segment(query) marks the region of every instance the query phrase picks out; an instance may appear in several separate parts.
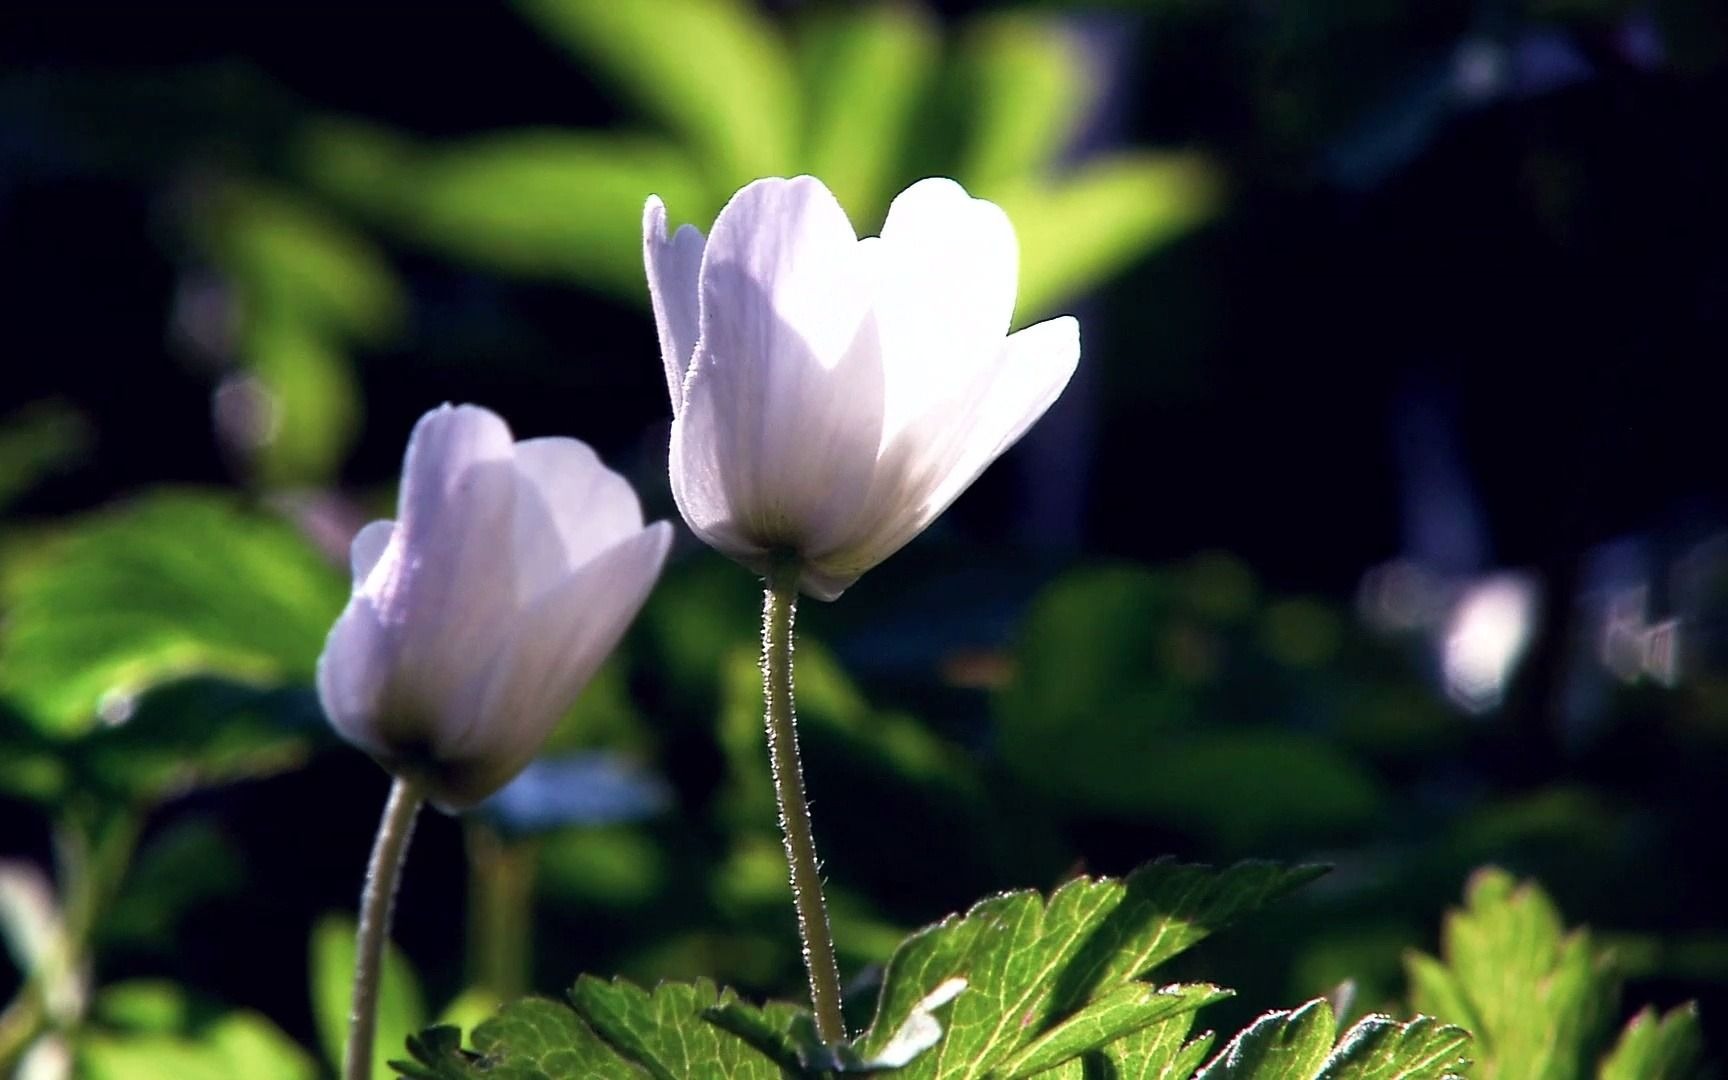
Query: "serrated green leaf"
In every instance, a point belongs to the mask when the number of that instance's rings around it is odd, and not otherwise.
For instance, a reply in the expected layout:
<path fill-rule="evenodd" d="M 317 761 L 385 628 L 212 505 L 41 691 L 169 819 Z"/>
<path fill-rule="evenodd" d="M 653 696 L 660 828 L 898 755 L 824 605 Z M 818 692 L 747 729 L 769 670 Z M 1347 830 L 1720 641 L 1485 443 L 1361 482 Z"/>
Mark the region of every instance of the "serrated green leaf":
<path fill-rule="evenodd" d="M 928 13 L 914 6 L 882 4 L 817 12 L 802 28 L 799 53 L 807 102 L 801 166 L 827 184 L 861 233 L 874 233 L 883 220 L 906 146 L 941 43 L 938 28 Z"/>
<path fill-rule="evenodd" d="M 1197 156 L 1135 152 L 1096 159 L 1057 182 L 1027 177 L 981 186 L 978 192 L 1000 204 L 1016 227 L 1020 248 L 1020 280 L 1014 321 L 1021 326 L 1043 317 L 1060 304 L 1125 268 L 1129 263 L 1215 215 L 1222 199 L 1224 183 L 1213 165 Z"/>
<path fill-rule="evenodd" d="M 1126 1036 L 1180 1016 L 1186 1016 L 1201 1007 L 1229 996 L 1230 992 L 1208 984 L 1177 984 L 1158 988 L 1143 984 L 1126 984 L 1098 998 L 1067 1019 L 1038 1037 L 994 1071 L 1005 1080 L 1031 1076 L 1055 1067 L 1086 1052 L 1108 1046 Z M 1181 1033 L 1186 1033 L 1187 1021 L 1180 1026 Z M 1178 1034 L 1175 1041 L 1179 1047 L 1182 1034 Z"/>
<path fill-rule="evenodd" d="M 639 1076 L 641 1072 L 624 1061 L 566 1005 L 545 999 L 531 998 L 512 1004 L 475 1030 L 473 1042 L 481 1057 L 476 1066 L 479 1075 L 508 1080 L 564 1080 L 599 1075 L 624 1078 Z"/>
<path fill-rule="evenodd" d="M 572 280 L 625 299 L 646 302 L 641 256 L 643 206 L 650 193 L 660 194 L 676 223 L 690 219 L 706 227 L 719 205 L 682 151 L 660 140 L 641 136 L 550 130 L 513 131 L 424 146 L 387 130 L 351 121 L 326 121 L 305 132 L 298 149 L 300 168 L 321 191 L 414 244 L 466 262 L 509 273 Z"/>
<path fill-rule="evenodd" d="M 1320 868 L 1244 863 L 1221 871 L 1160 861 L 1138 870 L 1123 881 L 1079 879 L 1061 887 L 1046 901 L 1033 892 L 1004 894 L 916 934 L 901 945 L 888 964 L 874 1022 L 856 1044 L 863 1057 L 875 1057 L 931 989 L 952 978 L 965 978 L 969 987 L 950 1008 L 947 1034 L 938 1046 L 902 1071 L 907 1080 L 985 1076 L 1088 1004 L 1141 977 L 1222 925 L 1320 874 Z"/>
<path fill-rule="evenodd" d="M 354 921 L 342 916 L 329 916 L 316 923 L 310 941 L 310 985 L 313 1015 L 322 1047 L 329 1063 L 340 1064 L 348 1033 L 356 945 Z M 408 959 L 391 943 L 386 951 L 379 986 L 373 1074 L 387 1076 L 390 1060 L 402 1058 L 407 1038 L 427 1024 L 427 1011 L 419 984 Z"/>
<path fill-rule="evenodd" d="M 1676 1007 L 1660 1017 L 1653 1008 L 1645 1007 L 1624 1028 L 1615 1047 L 1603 1062 L 1598 1073 L 1599 1080 L 1682 1080 L 1695 1076 L 1703 1055 L 1703 1037 L 1699 1026 L 1697 1006 L 1691 1002 Z"/>
<path fill-rule="evenodd" d="M 1465 1030 L 1422 1015 L 1402 1024 L 1390 1017 L 1376 1014 L 1362 1018 L 1345 1033 L 1316 1076 L 1316 1080 L 1455 1080 L 1463 1076 L 1470 1063 L 1468 1052 L 1470 1034 Z"/>
<path fill-rule="evenodd" d="M 1417 1005 L 1444 1021 L 1468 1027 L 1477 1040 L 1471 1054 L 1478 1061 L 1476 1075 L 1486 1080 L 1565 1080 L 1584 1075 L 1595 1056 L 1618 997 L 1618 984 L 1608 966 L 1608 958 L 1582 929 L 1568 933 L 1554 903 L 1533 883 L 1521 883 L 1503 871 L 1492 868 L 1477 872 L 1466 889 L 1465 908 L 1447 913 L 1442 936 L 1443 965 L 1419 954 L 1408 959 Z"/>
<path fill-rule="evenodd" d="M 786 175 L 793 162 L 799 123 L 799 96 L 792 60 L 774 25 L 753 5 L 739 0 L 659 0 L 652 4 L 619 3 L 614 0 L 519 0 L 519 8 L 535 23 L 697 151 L 710 178 L 727 192 L 761 176 Z"/>
<path fill-rule="evenodd" d="M 665 983 L 648 992 L 625 980 L 605 981 L 584 975 L 572 989 L 571 1000 L 581 1018 L 624 1057 L 638 1065 L 657 1080 L 684 1080 L 696 1076 L 724 1077 L 728 1080 L 781 1080 L 797 1076 L 752 1043 L 709 1019 L 709 1014 L 737 1000 L 731 990 L 722 990 L 706 979 L 689 984 Z M 768 1007 L 787 1026 L 797 1010 L 787 1006 Z"/>
<path fill-rule="evenodd" d="M 213 494 L 172 491 L 79 519 L 48 553 L 32 559 L 8 578 L 8 617 L 0 647 L 0 689 L 37 728 L 60 739 L 88 733 L 103 721 L 123 722 L 140 692 L 188 675 L 209 674 L 263 686 L 308 680 L 327 633 L 347 596 L 346 576 L 325 561 L 288 524 Z"/>
<path fill-rule="evenodd" d="M 1333 1045 L 1335 1022 L 1331 1007 L 1322 999 L 1316 999 L 1297 1009 L 1266 1013 L 1234 1037 L 1218 1055 L 1195 1075 L 1194 1080 L 1312 1080 L 1326 1062 Z"/>

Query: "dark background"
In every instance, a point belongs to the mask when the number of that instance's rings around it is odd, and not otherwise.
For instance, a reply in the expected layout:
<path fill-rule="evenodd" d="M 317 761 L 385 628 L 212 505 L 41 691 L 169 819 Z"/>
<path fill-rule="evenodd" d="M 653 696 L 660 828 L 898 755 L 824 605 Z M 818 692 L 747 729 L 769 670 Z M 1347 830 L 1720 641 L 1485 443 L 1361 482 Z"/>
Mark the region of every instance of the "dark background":
<path fill-rule="evenodd" d="M 881 711 L 902 714 L 979 765 L 954 791 L 865 760 L 875 718 L 809 734 L 819 835 L 839 892 L 881 925 L 914 927 L 995 888 L 1050 885 L 1075 868 L 1114 873 L 1164 852 L 1217 861 L 1250 855 L 1335 861 L 1340 871 L 1272 921 L 1223 942 L 1209 960 L 1255 1010 L 1357 975 L 1370 998 L 1396 996 L 1401 948 L 1433 949 L 1436 920 L 1473 865 L 1491 860 L 1542 878 L 1569 916 L 1624 939 L 1633 1003 L 1700 997 L 1719 1051 L 1728 1004 L 1728 938 L 1720 880 L 1728 729 L 1719 598 L 1725 486 L 1721 371 L 1728 320 L 1728 14 L 1706 2 L 1259 5 L 1170 0 L 1098 10 L 1059 4 L 1032 9 L 1081 41 L 1098 97 L 1068 136 L 1058 171 L 1102 149 L 1145 146 L 1203 152 L 1222 178 L 1219 210 L 1066 302 L 1085 328 L 1081 373 L 1057 409 L 931 531 L 830 609 L 809 603 L 804 620 Z M 5 314 L 0 417 L 49 407 L 76 447 L 14 496 L 4 513 L 20 527 L 45 528 L 162 483 L 336 491 L 385 506 L 407 429 L 441 400 L 479 401 L 506 416 L 519 435 L 576 434 L 636 481 L 652 514 L 675 517 L 662 468 L 668 412 L 646 304 L 570 282 L 477 267 L 363 222 L 402 284 L 406 312 L 395 330 L 348 350 L 362 411 L 351 450 L 318 482 L 272 485 L 212 420 L 212 393 L 233 368 L 188 343 L 176 312 L 224 271 L 189 239 L 222 176 L 300 183 L 291 149 L 307 116 L 356 115 L 430 142 L 515 127 L 640 127 L 609 86 L 508 6 L 480 4 L 22 4 L 0 12 L 0 294 Z M 531 985 L 551 991 L 577 970 L 730 977 L 757 993 L 797 989 L 787 918 L 718 886 L 737 836 L 772 837 L 737 789 L 712 672 L 667 676 L 652 619 L 619 678 L 632 715 L 622 744 L 666 779 L 673 809 L 592 843 L 657 846 L 659 877 L 637 894 L 580 882 L 588 841 L 546 839 Z M 324 740 L 303 769 L 170 802 L 146 833 L 212 822 L 235 869 L 159 929 L 103 951 L 98 981 L 150 974 L 265 1012 L 296 1038 L 312 1041 L 304 976 L 307 927 L 351 906 L 384 778 L 362 757 Z M 1152 763 L 1162 723 L 1315 738 L 1374 784 L 1368 803 L 1277 828 L 1254 815 L 1264 776 L 1304 765 L 1258 742 L 1217 808 L 1188 816 L 1159 801 L 1084 793 L 1088 769 Z M 1425 574 L 1443 611 L 1490 573 L 1539 583 L 1532 640 L 1497 706 L 1472 712 L 1448 701 L 1438 668 L 1446 618 L 1390 636 L 1375 624 L 1371 570 L 1393 564 Z M 429 817 L 412 857 L 399 937 L 437 1000 L 463 982 L 463 830 Z M 1616 677 L 1598 657 L 1608 599 L 1643 586 L 1647 625 L 1678 618 L 1678 675 Z M 746 643 L 754 601 L 748 576 L 699 552 L 685 535 L 668 578 Z M 1120 690 L 1061 686 L 1063 646 L 1121 651 Z M 43 814 L 23 800 L 0 802 L 8 853 L 47 858 Z M 1096 701 L 1118 706 L 1058 731 L 1016 718 L 1035 701 Z M 993 5 L 938 5 L 948 31 L 999 14 Z M 1179 678 L 1189 644 L 1214 676 Z M 1076 582 L 1072 610 L 1052 611 L 1057 581 Z M 772 17 L 791 27 L 810 11 L 779 3 Z M 1311 634 L 1343 643 L 1303 662 Z M 606 746 L 618 724 L 573 739 Z"/>

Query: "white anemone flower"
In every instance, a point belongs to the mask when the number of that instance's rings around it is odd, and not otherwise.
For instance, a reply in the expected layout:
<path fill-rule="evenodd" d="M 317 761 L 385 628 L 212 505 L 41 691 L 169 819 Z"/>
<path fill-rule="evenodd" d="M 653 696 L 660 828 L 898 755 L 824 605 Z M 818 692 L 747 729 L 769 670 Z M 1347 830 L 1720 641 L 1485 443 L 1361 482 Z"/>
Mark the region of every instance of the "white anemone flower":
<path fill-rule="evenodd" d="M 525 766 L 616 644 L 648 595 L 661 569 L 672 535 L 666 521 L 645 526 L 635 492 L 582 442 L 564 437 L 515 441 L 503 419 L 482 407 L 447 405 L 429 412 L 416 424 L 405 455 L 397 519 L 372 522 L 352 542 L 353 597 L 329 634 L 316 674 L 320 699 L 336 730 L 392 772 L 420 786 L 431 801 L 451 813 L 473 805 L 500 788 Z"/>
<path fill-rule="evenodd" d="M 692 225 L 667 235 L 665 206 L 652 196 L 644 210 L 645 261 L 674 417 L 670 456 L 671 488 L 685 520 L 704 542 L 761 573 L 782 557 L 798 561 L 802 591 L 829 601 L 923 530 L 1048 409 L 1069 381 L 1079 357 L 1079 326 L 1073 317 L 1055 318 L 1009 335 L 1018 275 L 1017 238 L 1003 210 L 944 178 L 922 179 L 895 198 L 879 237 L 858 238 L 834 196 L 814 177 L 759 179 L 740 190 L 721 211 L 707 239 Z"/>

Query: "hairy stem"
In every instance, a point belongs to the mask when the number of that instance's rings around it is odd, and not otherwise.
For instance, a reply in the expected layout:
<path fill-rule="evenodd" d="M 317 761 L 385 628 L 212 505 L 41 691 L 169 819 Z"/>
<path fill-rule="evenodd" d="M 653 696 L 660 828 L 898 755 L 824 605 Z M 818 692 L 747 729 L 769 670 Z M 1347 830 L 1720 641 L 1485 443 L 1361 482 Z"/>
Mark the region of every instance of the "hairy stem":
<path fill-rule="evenodd" d="M 762 652 L 767 738 L 782 831 L 810 988 L 816 1029 L 823 1042 L 837 1043 L 847 1038 L 841 1011 L 840 983 L 800 761 L 793 698 L 793 627 L 799 572 L 796 563 L 779 561 L 771 568 L 765 584 Z"/>
<path fill-rule="evenodd" d="M 380 978 L 400 873 L 422 797 L 415 785 L 399 777 L 393 783 L 374 842 L 361 901 L 350 1023 L 342 1076 L 344 1080 L 371 1080 Z"/>

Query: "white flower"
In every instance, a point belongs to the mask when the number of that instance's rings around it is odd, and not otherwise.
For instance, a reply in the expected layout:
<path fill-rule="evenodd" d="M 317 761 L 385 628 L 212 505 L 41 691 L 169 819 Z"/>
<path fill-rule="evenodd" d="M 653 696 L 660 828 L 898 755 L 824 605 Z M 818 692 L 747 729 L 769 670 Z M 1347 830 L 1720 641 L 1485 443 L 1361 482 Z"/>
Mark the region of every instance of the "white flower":
<path fill-rule="evenodd" d="M 819 180 L 761 179 L 740 190 L 720 213 L 707 240 L 689 225 L 668 237 L 664 204 L 651 196 L 644 215 L 645 260 L 674 416 L 670 460 L 671 488 L 686 522 L 708 544 L 759 572 L 782 555 L 801 561 L 803 591 L 830 600 L 919 533 L 1040 417 L 1065 387 L 1079 358 L 1078 322 L 1067 316 L 1008 335 L 1019 271 L 1016 238 L 1005 213 L 946 179 L 921 180 L 895 198 L 880 236 L 858 240 L 842 208 Z"/>
<path fill-rule="evenodd" d="M 647 597 L 667 553 L 672 530 L 665 521 L 644 527 L 639 502 L 625 479 L 604 467 L 590 448 L 574 439 L 544 438 L 514 442 L 505 421 L 483 407 L 447 405 L 426 414 L 415 427 L 406 450 L 397 519 L 367 525 L 352 541 L 353 595 L 331 632 L 318 665 L 318 689 L 325 711 L 338 731 L 393 772 L 415 779 L 434 803 L 451 812 L 471 806 L 501 787 L 526 765 L 612 649 Z"/>

